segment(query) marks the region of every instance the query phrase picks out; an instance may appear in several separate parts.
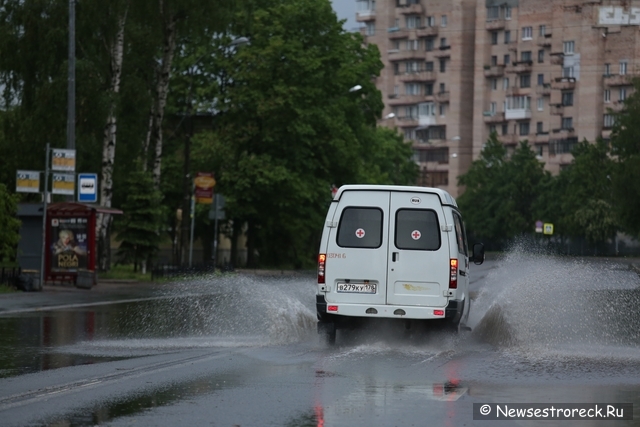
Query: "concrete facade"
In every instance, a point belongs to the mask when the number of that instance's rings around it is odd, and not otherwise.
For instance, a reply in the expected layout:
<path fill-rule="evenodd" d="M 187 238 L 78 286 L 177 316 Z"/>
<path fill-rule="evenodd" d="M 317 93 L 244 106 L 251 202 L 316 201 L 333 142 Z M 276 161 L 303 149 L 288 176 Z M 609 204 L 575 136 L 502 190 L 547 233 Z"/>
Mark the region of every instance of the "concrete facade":
<path fill-rule="evenodd" d="M 631 94 L 631 77 L 640 74 L 640 0 L 358 0 L 357 20 L 363 25 L 362 32 L 367 42 L 378 45 L 385 68 L 376 82 L 384 97 L 385 108 L 380 125 L 397 128 L 412 143 L 421 174 L 417 184 L 444 188 L 455 196 L 461 194 L 456 180 L 479 155 L 491 132 L 495 131 L 511 152 L 521 140 L 527 140 L 551 173 L 557 173 L 572 161 L 571 150 L 578 141 L 609 137 L 613 119 L 610 113 L 621 109 L 624 98 Z"/>

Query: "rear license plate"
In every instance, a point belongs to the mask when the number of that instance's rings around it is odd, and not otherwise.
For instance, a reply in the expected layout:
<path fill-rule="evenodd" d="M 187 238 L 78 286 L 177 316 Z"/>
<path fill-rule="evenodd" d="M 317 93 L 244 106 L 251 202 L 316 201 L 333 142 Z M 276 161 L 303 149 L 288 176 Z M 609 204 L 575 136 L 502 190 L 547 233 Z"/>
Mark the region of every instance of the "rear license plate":
<path fill-rule="evenodd" d="M 337 292 L 348 293 L 368 293 L 375 294 L 377 291 L 377 284 L 353 283 L 337 283 Z"/>

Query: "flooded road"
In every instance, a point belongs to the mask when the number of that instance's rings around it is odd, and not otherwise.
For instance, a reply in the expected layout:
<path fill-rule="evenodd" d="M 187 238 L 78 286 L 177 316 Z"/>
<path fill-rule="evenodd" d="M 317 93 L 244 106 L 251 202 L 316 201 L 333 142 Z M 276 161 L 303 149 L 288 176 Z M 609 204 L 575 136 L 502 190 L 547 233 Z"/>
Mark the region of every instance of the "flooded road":
<path fill-rule="evenodd" d="M 544 425 L 640 426 L 640 278 L 625 262 L 545 257 L 516 251 L 472 270 L 473 305 L 469 323 L 473 330 L 456 336 L 437 331 L 404 333 L 404 325 L 391 324 L 353 332 L 339 332 L 336 347 L 325 347 L 315 332 L 315 277 L 261 277 L 236 274 L 181 281 L 155 289 L 148 289 L 110 301 L 84 300 L 61 293 L 52 294 L 56 308 L 36 310 L 24 304 L 17 308 L 0 299 L 0 424 L 10 426 L 128 426 L 187 425 L 228 426 L 353 426 L 494 425 L 491 421 L 474 420 L 474 404 L 588 404 L 632 403 L 634 420 L 602 420 L 544 421 Z M 498 425 L 539 425 L 537 421 L 503 420 Z"/>

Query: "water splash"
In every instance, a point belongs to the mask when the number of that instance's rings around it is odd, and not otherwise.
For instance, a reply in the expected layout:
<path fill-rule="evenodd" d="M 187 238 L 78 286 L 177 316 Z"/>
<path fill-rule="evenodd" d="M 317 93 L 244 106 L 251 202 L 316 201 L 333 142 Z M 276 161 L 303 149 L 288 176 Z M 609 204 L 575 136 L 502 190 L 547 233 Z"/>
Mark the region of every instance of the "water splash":
<path fill-rule="evenodd" d="M 637 309 L 640 304 L 640 295 L 637 276 L 622 263 L 598 259 L 581 259 L 560 257 L 538 252 L 532 252 L 525 244 L 517 244 L 499 261 L 498 266 L 487 275 L 485 284 L 473 304 L 468 324 L 473 328 L 473 336 L 498 347 L 521 350 L 527 354 L 554 355 L 578 354 L 587 357 L 608 354 L 613 356 L 637 354 L 637 350 L 640 345 L 640 314 Z"/>

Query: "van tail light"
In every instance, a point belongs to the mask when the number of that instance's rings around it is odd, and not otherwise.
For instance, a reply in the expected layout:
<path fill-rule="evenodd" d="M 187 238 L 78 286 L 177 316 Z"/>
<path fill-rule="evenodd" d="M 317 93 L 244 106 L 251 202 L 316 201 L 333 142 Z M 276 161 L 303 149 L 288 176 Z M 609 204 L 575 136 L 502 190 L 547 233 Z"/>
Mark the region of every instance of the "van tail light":
<path fill-rule="evenodd" d="M 457 289 L 457 279 L 458 263 L 458 259 L 450 259 L 450 279 L 449 288 L 452 289 Z"/>
<path fill-rule="evenodd" d="M 325 284 L 325 272 L 326 258 L 326 254 L 319 254 L 318 259 L 318 272 L 317 274 L 318 284 Z"/>

